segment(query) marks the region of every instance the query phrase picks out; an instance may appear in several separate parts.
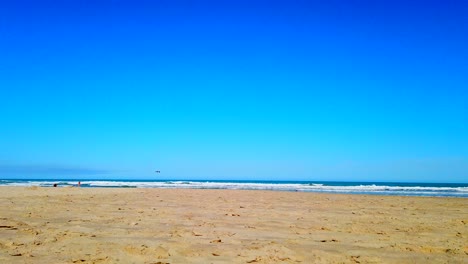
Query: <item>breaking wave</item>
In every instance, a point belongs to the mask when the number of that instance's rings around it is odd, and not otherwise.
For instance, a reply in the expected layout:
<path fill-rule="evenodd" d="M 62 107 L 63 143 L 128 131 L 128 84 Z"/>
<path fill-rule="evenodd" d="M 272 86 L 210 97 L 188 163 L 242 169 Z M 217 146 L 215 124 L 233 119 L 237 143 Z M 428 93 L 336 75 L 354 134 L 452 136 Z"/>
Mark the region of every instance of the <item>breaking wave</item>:
<path fill-rule="evenodd" d="M 412 196 L 432 196 L 455 197 L 463 197 L 468 198 L 468 184 L 437 184 L 391 183 L 387 184 L 381 183 L 368 183 L 336 182 L 317 183 L 305 182 L 262 182 L 222 181 L 150 181 L 134 181 L 102 180 L 93 180 L 89 181 L 81 181 L 81 187 L 127 188 L 155 188 L 178 189 L 219 189 L 242 190 L 261 190 L 282 191 L 336 193 L 359 194 L 393 195 Z M 0 180 L 0 186 L 35 186 L 50 187 L 56 184 L 60 187 L 73 186 L 77 186 L 77 181 L 53 180 Z"/>

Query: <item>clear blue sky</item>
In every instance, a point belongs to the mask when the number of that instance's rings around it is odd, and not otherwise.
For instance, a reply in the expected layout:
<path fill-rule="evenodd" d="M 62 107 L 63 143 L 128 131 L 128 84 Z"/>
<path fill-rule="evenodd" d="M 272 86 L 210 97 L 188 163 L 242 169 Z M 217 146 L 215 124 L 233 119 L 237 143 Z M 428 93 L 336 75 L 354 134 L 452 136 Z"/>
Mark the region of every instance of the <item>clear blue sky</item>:
<path fill-rule="evenodd" d="M 0 2 L 0 178 L 68 178 L 189 179 L 312 180 L 451 182 L 468 182 L 468 1 L 332 1 L 19 1 Z"/>

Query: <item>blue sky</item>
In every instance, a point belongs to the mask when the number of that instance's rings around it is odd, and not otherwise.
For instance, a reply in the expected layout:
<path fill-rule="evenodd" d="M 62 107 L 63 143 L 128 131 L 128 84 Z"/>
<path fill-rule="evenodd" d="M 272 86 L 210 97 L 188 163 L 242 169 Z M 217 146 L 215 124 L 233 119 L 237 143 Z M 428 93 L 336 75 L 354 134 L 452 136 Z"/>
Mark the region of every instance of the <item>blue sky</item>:
<path fill-rule="evenodd" d="M 199 179 L 298 180 L 456 182 L 468 182 L 468 1 L 1 1 L 0 6 L 0 178 L 58 178 Z"/>

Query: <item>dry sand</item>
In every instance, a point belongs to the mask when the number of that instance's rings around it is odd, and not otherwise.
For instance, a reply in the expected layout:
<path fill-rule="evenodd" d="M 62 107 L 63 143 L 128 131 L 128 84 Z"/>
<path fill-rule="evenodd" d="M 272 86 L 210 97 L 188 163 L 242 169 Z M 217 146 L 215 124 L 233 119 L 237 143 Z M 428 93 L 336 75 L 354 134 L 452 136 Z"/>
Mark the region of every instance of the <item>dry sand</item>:
<path fill-rule="evenodd" d="M 324 194 L 262 191 L 207 190 L 125 189 L 0 187 L 0 263 L 250 263 L 468 263 L 468 200 L 461 198 L 437 198 Z"/>

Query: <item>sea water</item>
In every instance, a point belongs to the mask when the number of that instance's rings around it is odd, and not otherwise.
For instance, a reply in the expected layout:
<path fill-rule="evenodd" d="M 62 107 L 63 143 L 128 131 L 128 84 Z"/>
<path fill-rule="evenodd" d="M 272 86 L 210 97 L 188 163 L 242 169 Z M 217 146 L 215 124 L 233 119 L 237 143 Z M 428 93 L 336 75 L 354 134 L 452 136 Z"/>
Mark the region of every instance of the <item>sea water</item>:
<path fill-rule="evenodd" d="M 448 183 L 409 183 L 387 182 L 336 182 L 314 181 L 241 181 L 235 180 L 231 181 L 209 180 L 81 180 L 81 187 L 102 187 L 125 188 L 160 188 L 173 189 L 177 188 L 188 189 L 221 189 L 244 190 L 261 190 L 282 191 L 307 192 L 358 194 L 387 195 L 412 196 L 454 197 L 459 197 L 468 198 L 468 184 Z M 0 181 L 0 186 L 31 186 L 52 187 L 55 183 L 60 187 L 73 186 L 77 186 L 79 180 L 58 180 L 54 179 L 44 180 L 19 180 L 15 179 L 11 180 L 4 179 Z"/>

